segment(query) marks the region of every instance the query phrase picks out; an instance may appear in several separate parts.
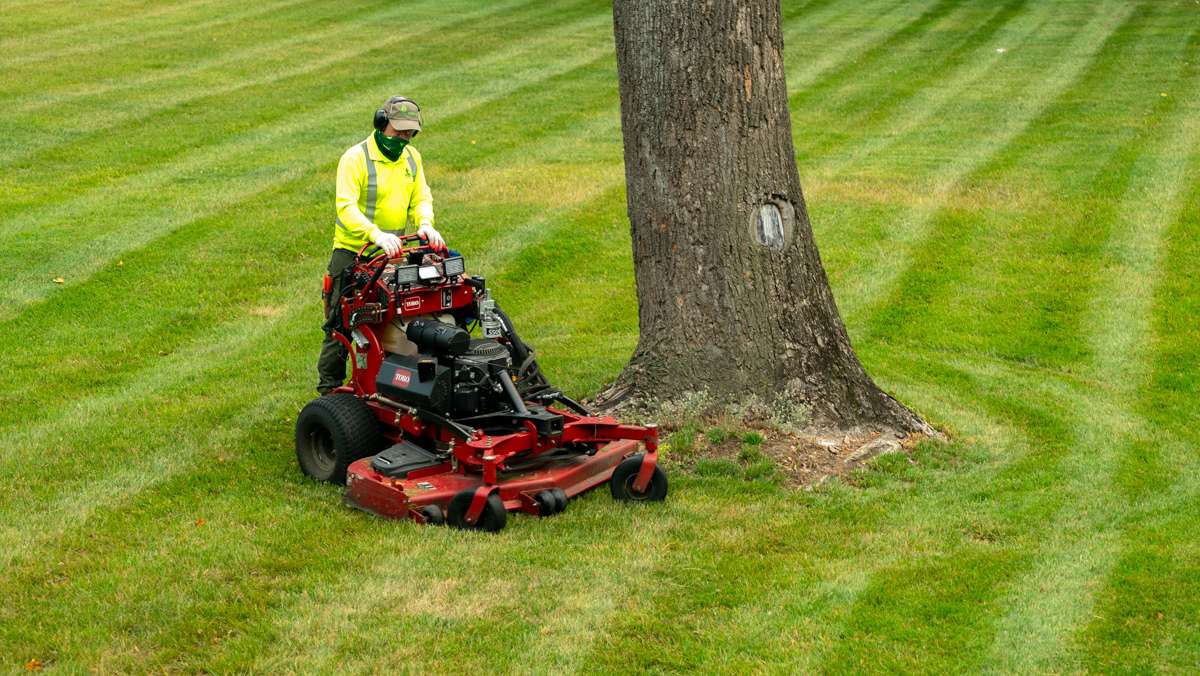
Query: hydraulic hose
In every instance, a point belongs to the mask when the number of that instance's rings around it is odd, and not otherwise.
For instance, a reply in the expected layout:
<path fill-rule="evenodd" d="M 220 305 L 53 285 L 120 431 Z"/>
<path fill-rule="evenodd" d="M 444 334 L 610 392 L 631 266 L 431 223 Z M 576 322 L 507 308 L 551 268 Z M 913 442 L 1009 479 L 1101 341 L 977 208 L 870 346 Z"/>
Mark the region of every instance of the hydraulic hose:
<path fill-rule="evenodd" d="M 506 313 L 496 304 L 495 313 L 500 318 L 505 336 L 509 341 L 512 347 L 514 365 L 517 369 L 517 387 L 521 394 L 527 396 L 550 387 L 549 383 L 542 374 L 531 349 L 520 337 L 513 323 Z"/>

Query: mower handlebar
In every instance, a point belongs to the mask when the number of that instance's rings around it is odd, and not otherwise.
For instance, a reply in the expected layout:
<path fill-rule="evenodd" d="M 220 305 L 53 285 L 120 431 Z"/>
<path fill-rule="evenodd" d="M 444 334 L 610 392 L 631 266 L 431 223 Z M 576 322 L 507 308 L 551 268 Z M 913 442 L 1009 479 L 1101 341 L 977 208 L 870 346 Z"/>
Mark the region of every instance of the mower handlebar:
<path fill-rule="evenodd" d="M 410 254 L 427 248 L 430 253 L 436 253 L 445 254 L 445 250 L 441 250 L 433 247 L 428 244 L 423 236 L 414 233 L 406 235 L 399 235 L 398 237 L 402 243 L 407 243 L 418 242 L 416 246 L 401 249 L 395 256 L 388 257 L 384 251 L 369 258 L 368 264 L 373 264 L 382 258 L 386 261 L 400 259 Z M 367 242 L 358 252 L 358 259 L 365 258 L 366 251 L 371 248 L 378 246 L 371 242 Z"/>

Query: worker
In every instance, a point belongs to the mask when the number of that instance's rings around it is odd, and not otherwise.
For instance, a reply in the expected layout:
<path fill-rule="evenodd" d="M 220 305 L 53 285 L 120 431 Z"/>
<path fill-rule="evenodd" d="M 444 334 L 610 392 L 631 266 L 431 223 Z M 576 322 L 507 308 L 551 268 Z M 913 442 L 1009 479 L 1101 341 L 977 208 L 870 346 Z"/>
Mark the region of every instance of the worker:
<path fill-rule="evenodd" d="M 344 152 L 339 161 L 336 183 L 336 214 L 332 254 L 328 267 L 331 283 L 328 292 L 330 312 L 337 311 L 336 299 L 340 297 L 342 272 L 353 263 L 359 251 L 368 243 L 372 243 L 392 257 L 402 248 L 398 234 L 404 234 L 409 223 L 416 225 L 416 234 L 435 248 L 445 249 L 444 240 L 435 228 L 431 193 L 426 180 L 421 157 L 410 141 L 422 130 L 420 108 L 414 101 L 402 96 L 392 96 L 374 114 L 374 134 Z M 347 349 L 327 330 L 318 361 L 318 392 L 325 394 L 345 383 Z"/>

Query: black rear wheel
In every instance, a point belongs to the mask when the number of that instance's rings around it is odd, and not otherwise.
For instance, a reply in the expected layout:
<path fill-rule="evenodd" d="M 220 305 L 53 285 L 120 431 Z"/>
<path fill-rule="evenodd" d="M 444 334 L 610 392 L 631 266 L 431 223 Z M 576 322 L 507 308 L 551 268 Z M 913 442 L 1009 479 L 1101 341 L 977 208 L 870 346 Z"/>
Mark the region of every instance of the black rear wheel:
<path fill-rule="evenodd" d="M 345 392 L 318 397 L 303 408 L 298 417 L 296 427 L 296 455 L 303 473 L 317 480 L 345 484 L 347 467 L 356 460 L 379 452 L 384 444 L 377 420 L 367 405 L 354 395 Z"/>

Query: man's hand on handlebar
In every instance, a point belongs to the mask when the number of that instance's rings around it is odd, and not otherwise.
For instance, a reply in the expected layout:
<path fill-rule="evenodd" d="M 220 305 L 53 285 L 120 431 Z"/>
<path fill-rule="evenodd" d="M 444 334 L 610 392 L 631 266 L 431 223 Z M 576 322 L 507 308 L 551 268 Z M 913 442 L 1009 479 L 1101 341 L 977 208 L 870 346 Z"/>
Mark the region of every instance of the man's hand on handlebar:
<path fill-rule="evenodd" d="M 402 247 L 402 243 L 400 238 L 393 234 L 385 232 L 380 232 L 375 238 L 374 243 L 385 251 L 389 257 L 394 257 L 399 254 Z"/>
<path fill-rule="evenodd" d="M 446 246 L 444 240 L 438 231 L 428 222 L 423 222 L 419 228 L 416 234 L 424 240 L 436 251 L 446 251 Z"/>

